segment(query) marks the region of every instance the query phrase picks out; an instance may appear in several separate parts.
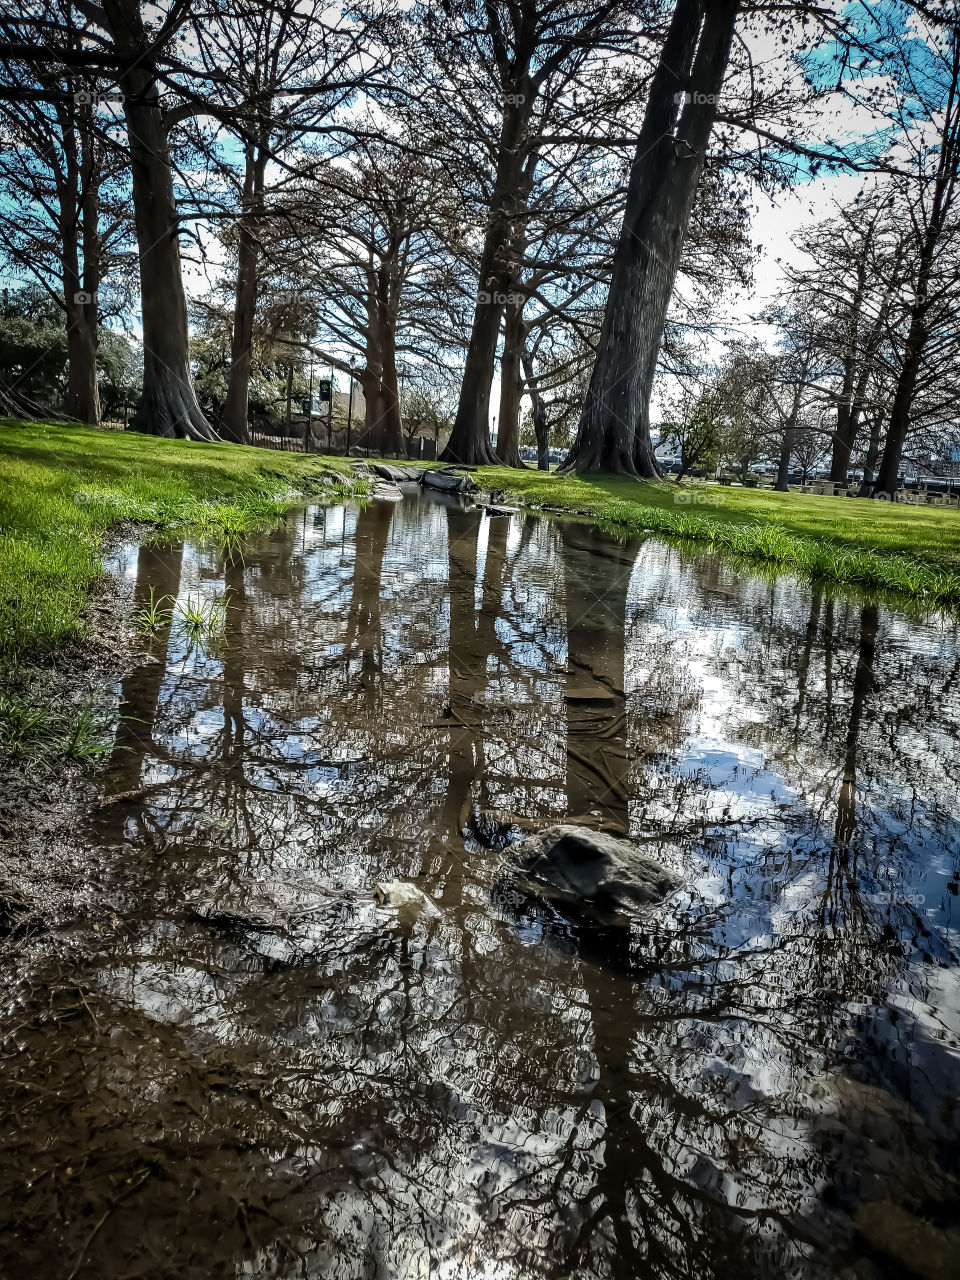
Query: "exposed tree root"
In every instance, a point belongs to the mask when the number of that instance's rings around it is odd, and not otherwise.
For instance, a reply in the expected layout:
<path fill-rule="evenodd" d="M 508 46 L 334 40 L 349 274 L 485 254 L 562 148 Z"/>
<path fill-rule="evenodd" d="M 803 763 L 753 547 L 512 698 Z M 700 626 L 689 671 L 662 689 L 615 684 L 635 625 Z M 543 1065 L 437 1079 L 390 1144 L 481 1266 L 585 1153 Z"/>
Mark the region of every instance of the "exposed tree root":
<path fill-rule="evenodd" d="M 220 437 L 208 421 L 198 403 L 192 386 L 189 381 L 165 371 L 156 375 L 145 384 L 142 398 L 131 425 L 132 430 L 149 435 L 206 442 L 218 442 Z"/>

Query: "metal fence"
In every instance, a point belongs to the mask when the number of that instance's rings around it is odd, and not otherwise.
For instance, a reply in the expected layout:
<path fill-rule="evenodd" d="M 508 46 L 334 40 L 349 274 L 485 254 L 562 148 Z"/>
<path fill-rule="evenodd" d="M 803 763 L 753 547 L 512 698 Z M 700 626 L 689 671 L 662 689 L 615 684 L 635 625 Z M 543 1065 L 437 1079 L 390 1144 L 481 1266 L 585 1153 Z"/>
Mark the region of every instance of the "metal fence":
<path fill-rule="evenodd" d="M 286 452 L 343 455 L 347 453 L 346 433 L 334 431 L 329 439 L 325 433 L 313 432 L 309 450 L 306 446 L 306 432 L 295 435 L 276 435 L 254 431 L 250 431 L 250 443 L 258 447 Z M 434 460 L 438 454 L 435 440 L 419 437 L 407 442 L 407 457 L 416 460 Z M 361 446 L 353 445 L 350 452 L 363 456 L 380 453 Z"/>

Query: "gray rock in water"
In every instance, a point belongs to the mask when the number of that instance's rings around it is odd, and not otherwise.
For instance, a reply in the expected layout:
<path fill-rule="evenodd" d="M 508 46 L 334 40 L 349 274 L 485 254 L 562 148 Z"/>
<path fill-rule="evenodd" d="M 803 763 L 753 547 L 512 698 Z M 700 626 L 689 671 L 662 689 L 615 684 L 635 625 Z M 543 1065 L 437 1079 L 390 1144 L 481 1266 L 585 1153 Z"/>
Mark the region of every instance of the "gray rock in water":
<path fill-rule="evenodd" d="M 382 479 L 396 483 L 411 482 L 419 482 L 422 475 L 422 470 L 418 468 L 400 466 L 388 463 L 375 462 L 370 464 L 373 471 Z"/>
<path fill-rule="evenodd" d="M 395 484 L 378 481 L 374 483 L 371 492 L 371 496 L 380 500 L 399 501 L 403 499 L 403 494 L 400 488 Z"/>
<path fill-rule="evenodd" d="M 512 848 L 511 855 L 523 877 L 543 897 L 574 903 L 588 903 L 607 908 L 618 908 L 648 905 L 659 901 L 681 882 L 658 863 L 642 856 L 631 843 L 604 833 L 573 825 L 556 825 L 525 839 Z"/>
<path fill-rule="evenodd" d="M 469 475 L 443 471 L 426 471 L 423 477 L 422 484 L 426 487 L 441 491 L 457 493 L 471 493 L 477 491 L 478 487 Z"/>

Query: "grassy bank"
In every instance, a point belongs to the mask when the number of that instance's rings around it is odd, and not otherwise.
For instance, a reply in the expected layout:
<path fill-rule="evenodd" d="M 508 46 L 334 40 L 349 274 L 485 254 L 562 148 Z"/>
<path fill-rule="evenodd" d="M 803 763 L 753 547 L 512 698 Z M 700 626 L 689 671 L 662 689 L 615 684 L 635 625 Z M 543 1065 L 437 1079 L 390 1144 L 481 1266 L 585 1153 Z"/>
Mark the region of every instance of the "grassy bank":
<path fill-rule="evenodd" d="M 335 471 L 348 480 L 350 468 L 343 459 L 322 459 L 232 446 L 187 443 L 82 427 L 46 426 L 0 419 L 0 671 L 23 657 L 39 655 L 83 634 L 85 610 L 91 585 L 101 573 L 101 544 L 106 531 L 123 520 L 147 521 L 159 527 L 181 527 L 187 532 L 229 537 L 274 520 L 302 493 L 336 485 Z"/>
<path fill-rule="evenodd" d="M 610 477 L 589 479 L 496 467 L 480 468 L 477 478 L 484 488 L 503 489 L 527 505 L 585 515 L 614 531 L 639 534 L 649 532 L 693 540 L 746 559 L 829 580 L 905 593 L 937 604 L 960 605 L 960 512 L 952 508 L 926 507 L 703 485 L 677 487 L 673 482 L 645 483 Z"/>

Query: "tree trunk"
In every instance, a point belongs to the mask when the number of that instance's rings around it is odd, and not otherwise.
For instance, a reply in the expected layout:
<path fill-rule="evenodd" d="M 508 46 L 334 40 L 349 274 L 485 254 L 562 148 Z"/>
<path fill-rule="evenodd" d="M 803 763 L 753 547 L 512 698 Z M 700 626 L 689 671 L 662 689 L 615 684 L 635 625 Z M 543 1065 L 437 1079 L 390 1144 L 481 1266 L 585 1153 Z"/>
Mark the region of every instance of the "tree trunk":
<path fill-rule="evenodd" d="M 873 493 L 875 497 L 880 494 L 892 498 L 899 486 L 899 474 L 903 447 L 909 427 L 910 416 L 926 338 L 925 327 L 919 308 L 914 308 L 905 348 L 904 359 L 897 382 L 885 444 Z"/>
<path fill-rule="evenodd" d="M 738 6 L 737 0 L 722 0 L 708 6 L 701 0 L 678 0 L 652 83 L 630 176 L 624 220 L 615 255 L 610 289 L 595 363 L 576 441 L 563 469 L 582 471 L 598 470 L 651 478 L 660 475 L 649 431 L 649 400 L 668 306 L 671 297 L 686 228 L 716 111 L 716 102 L 726 67 Z"/>
<path fill-rule="evenodd" d="M 386 456 L 403 457 L 405 453 L 396 361 L 396 322 L 388 300 L 388 282 L 383 273 L 371 271 L 367 304 L 366 363 L 361 378 L 366 408 L 364 426 L 357 438 L 357 445 L 375 450 Z"/>
<path fill-rule="evenodd" d="M 507 253 L 516 232 L 516 223 L 524 205 L 522 136 L 532 102 L 504 107 L 496 175 L 480 263 L 478 294 L 456 416 L 450 438 L 441 456 L 442 461 L 478 465 L 496 463 L 489 436 L 490 397 L 501 318 L 507 299 L 511 271 Z"/>
<path fill-rule="evenodd" d="M 358 376 L 363 393 L 365 411 L 363 426 L 352 443 L 362 447 L 376 448 L 380 424 L 384 416 L 383 385 L 380 363 L 377 358 L 371 366 L 369 359 L 372 355 L 371 348 L 367 345 L 368 363 Z"/>
<path fill-rule="evenodd" d="M 266 159 L 260 148 L 250 144 L 246 149 L 242 215 L 239 223 L 237 276 L 235 295 L 235 307 L 231 345 L 231 363 L 222 419 L 222 434 L 225 439 L 244 444 L 249 443 L 248 410 L 249 386 L 252 362 L 252 347 L 258 288 L 259 230 L 262 221 L 264 176 Z"/>
<path fill-rule="evenodd" d="M 66 180 L 59 193 L 61 215 L 59 219 L 62 277 L 67 326 L 67 351 L 68 367 L 65 405 L 66 413 L 82 422 L 96 425 L 101 420 L 97 376 L 98 317 L 97 293 L 100 271 L 97 186 L 93 174 L 92 136 L 88 127 L 76 128 L 73 118 L 65 127 Z M 83 248 L 83 265 L 81 269 L 81 240 Z"/>
<path fill-rule="evenodd" d="M 848 401 L 837 406 L 837 421 L 833 439 L 829 479 L 836 483 L 846 482 L 854 441 L 855 428 L 851 405 Z"/>
<path fill-rule="evenodd" d="M 847 348 L 844 354 L 844 371 L 840 396 L 837 408 L 837 422 L 833 440 L 829 478 L 833 482 L 846 482 L 856 431 L 857 421 L 853 411 L 854 389 L 857 373 L 856 365 L 859 345 L 859 327 L 867 276 L 866 255 L 870 243 L 869 239 L 862 251 L 862 255 L 857 267 L 857 281 L 852 301 Z"/>
<path fill-rule="evenodd" d="M 874 473 L 879 455 L 882 425 L 880 413 L 876 412 L 872 420 L 868 442 L 867 452 L 864 460 L 863 477 L 858 496 L 863 497 L 871 496 L 874 484 Z"/>
<path fill-rule="evenodd" d="M 191 378 L 186 300 L 183 286 L 171 162 L 158 89 L 158 78 L 150 63 L 150 36 L 144 25 L 138 0 L 104 0 L 103 9 L 118 55 L 132 177 L 132 190 L 140 272 L 144 365 L 143 395 L 132 424 L 134 430 L 153 435 L 210 441 L 218 439 L 199 406 Z"/>
<path fill-rule="evenodd" d="M 521 372 L 521 359 L 526 333 L 523 317 L 524 299 L 518 288 L 513 287 L 506 307 L 504 343 L 501 361 L 501 382 L 496 457 L 503 465 L 520 468 L 525 467 L 519 456 L 519 417 L 522 391 Z"/>
<path fill-rule="evenodd" d="M 75 302 L 75 295 L 67 294 L 67 341 L 68 373 L 65 397 L 65 410 L 68 415 L 82 422 L 94 425 L 100 422 L 100 407 L 97 377 L 97 303 L 95 294 L 87 301 Z"/>
<path fill-rule="evenodd" d="M 909 429 L 911 413 L 924 352 L 929 336 L 926 320 L 932 269 L 947 213 L 952 202 L 957 172 L 957 116 L 952 110 L 947 113 L 948 129 L 940 150 L 941 159 L 919 255 L 916 290 L 902 364 L 896 386 L 886 438 L 873 496 L 893 497 L 897 489 L 903 446 Z M 960 78 L 960 63 L 954 58 L 951 96 L 955 102 Z"/>
<path fill-rule="evenodd" d="M 795 437 L 795 429 L 792 425 L 786 427 L 782 437 L 777 477 L 774 487 L 775 491 L 787 492 L 789 488 L 789 468 Z"/>
<path fill-rule="evenodd" d="M 379 433 L 381 451 L 384 455 L 401 458 L 406 456 L 396 362 L 396 332 L 392 323 L 387 322 L 384 327 L 382 394 L 382 414 Z"/>
<path fill-rule="evenodd" d="M 531 399 L 533 423 L 537 443 L 538 469 L 542 471 L 550 471 L 549 453 L 549 425 L 547 419 L 546 410 L 535 381 L 535 375 L 532 357 L 524 348 L 521 353 L 521 360 L 528 393 Z"/>

